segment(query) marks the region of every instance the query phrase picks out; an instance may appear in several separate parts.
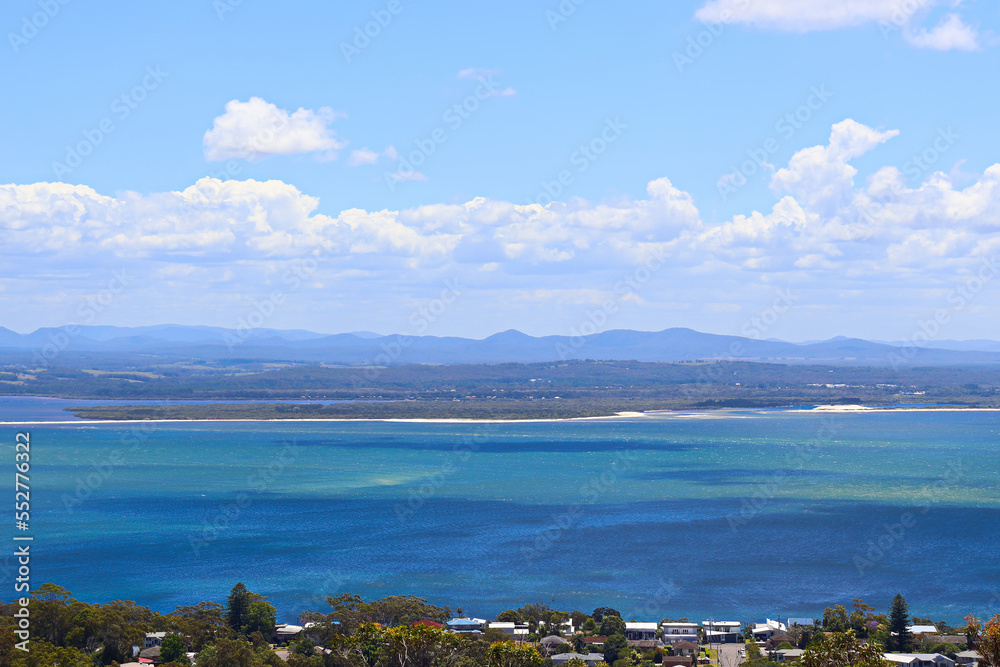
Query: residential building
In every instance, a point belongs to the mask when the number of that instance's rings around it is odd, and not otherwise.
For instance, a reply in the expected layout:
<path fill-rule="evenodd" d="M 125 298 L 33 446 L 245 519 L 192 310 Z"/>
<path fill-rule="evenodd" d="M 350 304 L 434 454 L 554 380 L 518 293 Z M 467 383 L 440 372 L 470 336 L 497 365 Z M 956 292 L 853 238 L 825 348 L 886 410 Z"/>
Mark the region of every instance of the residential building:
<path fill-rule="evenodd" d="M 703 621 L 702 626 L 707 643 L 721 643 L 738 642 L 742 641 L 741 636 L 741 623 L 734 621 Z"/>
<path fill-rule="evenodd" d="M 676 656 L 696 657 L 699 652 L 699 645 L 693 641 L 681 640 L 672 644 L 673 654 Z"/>
<path fill-rule="evenodd" d="M 910 633 L 914 635 L 933 634 L 939 633 L 935 625 L 910 625 L 907 626 Z"/>
<path fill-rule="evenodd" d="M 778 621 L 774 621 L 767 618 L 765 624 L 755 624 L 752 630 L 752 634 L 757 641 L 765 641 L 769 639 L 774 635 L 780 633 L 786 633 L 787 629 L 786 625 Z"/>
<path fill-rule="evenodd" d="M 899 666 L 912 667 L 955 667 L 956 663 L 949 658 L 939 653 L 927 654 L 917 654 L 885 653 L 883 657 Z"/>
<path fill-rule="evenodd" d="M 773 659 L 777 662 L 793 662 L 800 659 L 804 653 L 804 650 L 795 648 L 796 649 L 781 649 L 777 650 L 772 653 Z"/>
<path fill-rule="evenodd" d="M 960 665 L 976 665 L 982 660 L 983 656 L 978 651 L 972 650 L 967 650 L 958 653 L 956 656 L 956 663 Z"/>
<path fill-rule="evenodd" d="M 674 644 L 681 641 L 698 643 L 698 624 L 687 622 L 668 622 L 660 624 L 662 631 L 662 641 L 666 644 Z"/>
<path fill-rule="evenodd" d="M 161 646 L 163 639 L 167 636 L 168 632 L 152 632 L 146 633 L 145 637 L 144 648 L 151 648 L 155 646 Z"/>
<path fill-rule="evenodd" d="M 625 622 L 625 635 L 626 639 L 632 641 L 655 641 L 658 624 L 654 622 Z"/>
<path fill-rule="evenodd" d="M 282 623 L 275 625 L 274 636 L 273 636 L 275 643 L 281 644 L 298 639 L 303 630 L 303 626 Z"/>
<path fill-rule="evenodd" d="M 492 630 L 498 630 L 503 632 L 508 635 L 512 636 L 517 641 L 525 641 L 529 633 L 528 623 L 500 622 L 495 621 L 488 624 L 488 628 Z"/>
<path fill-rule="evenodd" d="M 454 618 L 446 622 L 447 631 L 458 633 L 479 633 L 485 628 L 487 621 L 483 619 L 473 618 Z"/>
<path fill-rule="evenodd" d="M 663 667 L 692 667 L 696 658 L 690 656 L 667 656 L 665 655 L 662 660 Z"/>

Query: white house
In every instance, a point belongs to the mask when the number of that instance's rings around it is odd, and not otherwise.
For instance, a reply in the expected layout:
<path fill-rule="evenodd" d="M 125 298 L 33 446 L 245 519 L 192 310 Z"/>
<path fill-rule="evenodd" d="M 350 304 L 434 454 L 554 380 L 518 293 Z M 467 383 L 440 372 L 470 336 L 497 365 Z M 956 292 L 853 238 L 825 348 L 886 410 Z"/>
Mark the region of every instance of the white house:
<path fill-rule="evenodd" d="M 168 632 L 149 632 L 151 633 L 146 633 L 145 638 L 144 648 L 151 648 L 155 646 L 161 646 L 163 639 L 167 636 Z"/>
<path fill-rule="evenodd" d="M 625 622 L 625 636 L 627 640 L 634 641 L 656 641 L 656 632 L 659 625 L 655 622 Z"/>
<path fill-rule="evenodd" d="M 666 644 L 672 645 L 679 641 L 698 642 L 698 624 L 687 622 L 667 622 L 660 624 L 662 631 L 662 641 Z"/>
<path fill-rule="evenodd" d="M 448 631 L 458 633 L 471 633 L 480 632 L 486 627 L 487 621 L 483 619 L 473 618 L 454 618 L 446 622 L 446 627 Z"/>
<path fill-rule="evenodd" d="M 492 630 L 498 630 L 512 636 L 518 641 L 525 640 L 529 633 L 528 624 L 524 623 L 504 622 L 499 622 L 495 621 L 488 624 L 488 628 Z"/>
<path fill-rule="evenodd" d="M 786 625 L 778 621 L 774 621 L 767 618 L 765 624 L 755 624 L 752 631 L 754 638 L 759 641 L 765 641 L 774 635 L 780 633 L 785 633 L 787 629 Z"/>
<path fill-rule="evenodd" d="M 883 657 L 899 666 L 912 667 L 955 667 L 956 662 L 949 658 L 938 653 L 930 654 L 913 654 L 891 653 L 885 653 Z"/>
<path fill-rule="evenodd" d="M 914 635 L 931 634 L 937 634 L 938 632 L 936 626 L 932 625 L 909 625 L 907 627 L 910 633 Z"/>
<path fill-rule="evenodd" d="M 740 635 L 741 629 L 741 623 L 734 621 L 716 621 L 703 621 L 702 626 L 705 632 L 706 638 L 708 643 L 718 643 L 737 642 L 741 641 Z"/>

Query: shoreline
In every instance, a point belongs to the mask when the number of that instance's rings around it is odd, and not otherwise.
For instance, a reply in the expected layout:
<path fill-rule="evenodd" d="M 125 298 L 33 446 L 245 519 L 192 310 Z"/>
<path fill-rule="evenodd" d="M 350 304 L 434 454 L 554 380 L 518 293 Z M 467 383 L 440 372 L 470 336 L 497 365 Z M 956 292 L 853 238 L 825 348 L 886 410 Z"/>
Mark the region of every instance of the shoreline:
<path fill-rule="evenodd" d="M 535 419 L 476 419 L 454 418 L 342 418 L 314 419 L 283 418 L 279 419 L 138 419 L 98 420 L 86 419 L 39 421 L 0 421 L 0 426 L 36 426 L 132 424 L 223 423 L 351 423 L 367 422 L 430 424 L 509 424 L 575 422 L 604 420 L 647 419 L 663 416 L 700 416 L 707 417 L 727 411 L 755 412 L 759 411 L 808 414 L 812 413 L 827 414 L 864 414 L 898 412 L 1000 412 L 1000 407 L 891 407 L 856 405 L 820 405 L 812 407 L 752 408 L 719 408 L 700 410 L 660 410 L 644 412 L 624 411 L 613 415 Z"/>

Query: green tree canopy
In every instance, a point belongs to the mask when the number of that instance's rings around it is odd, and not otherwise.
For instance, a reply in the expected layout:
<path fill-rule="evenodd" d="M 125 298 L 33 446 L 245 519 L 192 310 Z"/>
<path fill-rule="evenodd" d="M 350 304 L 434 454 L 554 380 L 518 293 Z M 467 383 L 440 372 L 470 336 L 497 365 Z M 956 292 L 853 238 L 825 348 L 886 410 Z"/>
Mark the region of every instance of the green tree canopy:
<path fill-rule="evenodd" d="M 890 663 L 884 658 L 881 646 L 875 643 L 861 643 L 852 629 L 846 632 L 832 634 L 823 641 L 810 646 L 805 652 L 801 660 L 802 667 L 889 667 Z"/>
<path fill-rule="evenodd" d="M 187 652 L 187 647 L 179 636 L 172 634 L 164 638 L 161 644 L 160 659 L 164 662 L 176 662 L 185 664 L 189 664 L 186 654 Z"/>
<path fill-rule="evenodd" d="M 600 633 L 602 636 L 609 637 L 612 635 L 624 635 L 626 629 L 625 622 L 620 616 L 617 616 L 608 614 L 604 616 L 600 626 Z"/>
<path fill-rule="evenodd" d="M 912 649 L 913 637 L 908 627 L 910 623 L 908 604 L 900 593 L 893 598 L 889 608 L 889 626 L 890 634 L 888 639 L 890 650 L 898 652 L 906 652 Z"/>
<path fill-rule="evenodd" d="M 628 642 L 623 634 L 613 634 L 606 637 L 603 647 L 603 651 L 605 662 L 612 665 L 618 659 L 620 654 L 628 648 Z"/>

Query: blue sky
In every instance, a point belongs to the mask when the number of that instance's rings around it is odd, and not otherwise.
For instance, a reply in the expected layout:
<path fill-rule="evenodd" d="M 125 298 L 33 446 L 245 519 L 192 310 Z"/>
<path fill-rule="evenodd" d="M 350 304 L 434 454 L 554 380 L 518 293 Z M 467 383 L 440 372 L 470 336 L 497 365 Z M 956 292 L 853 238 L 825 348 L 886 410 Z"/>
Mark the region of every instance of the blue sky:
<path fill-rule="evenodd" d="M 380 0 L 348 3 L 185 0 L 159 5 L 16 0 L 3 8 L 0 202 L 3 326 L 20 331 L 69 323 L 142 325 L 168 322 L 236 327 L 252 315 L 270 327 L 484 336 L 509 327 L 540 335 L 617 328 L 654 330 L 673 326 L 801 340 L 842 334 L 882 339 L 912 338 L 931 327 L 938 338 L 996 337 L 998 302 L 993 260 L 1000 249 L 1000 126 L 996 121 L 999 7 L 983 0 L 709 0 L 615 4 L 596 1 L 473 3 Z"/>

